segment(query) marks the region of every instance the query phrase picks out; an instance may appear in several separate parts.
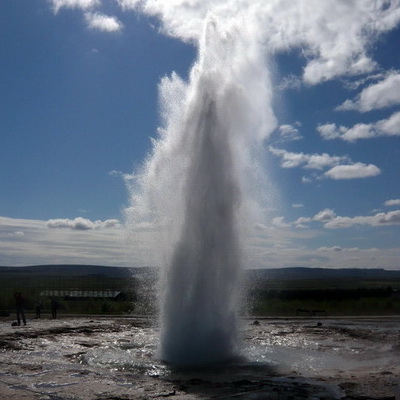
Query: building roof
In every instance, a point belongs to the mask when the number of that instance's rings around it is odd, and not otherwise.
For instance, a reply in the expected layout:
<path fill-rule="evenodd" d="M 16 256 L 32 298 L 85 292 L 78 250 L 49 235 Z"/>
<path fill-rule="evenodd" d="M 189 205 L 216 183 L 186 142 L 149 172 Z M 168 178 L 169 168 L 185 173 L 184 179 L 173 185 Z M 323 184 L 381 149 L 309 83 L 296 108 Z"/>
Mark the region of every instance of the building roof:
<path fill-rule="evenodd" d="M 40 294 L 40 296 L 47 297 L 58 297 L 81 298 L 114 298 L 118 297 L 121 293 L 121 291 L 111 290 L 90 291 L 76 290 L 43 290 Z"/>

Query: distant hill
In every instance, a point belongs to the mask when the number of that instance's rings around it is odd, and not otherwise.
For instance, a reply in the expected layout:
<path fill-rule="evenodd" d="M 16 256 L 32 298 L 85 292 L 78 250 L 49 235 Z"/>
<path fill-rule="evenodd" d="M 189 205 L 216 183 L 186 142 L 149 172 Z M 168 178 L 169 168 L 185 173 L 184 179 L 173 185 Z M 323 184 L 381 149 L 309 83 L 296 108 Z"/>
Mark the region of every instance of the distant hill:
<path fill-rule="evenodd" d="M 67 264 L 63 265 L 38 265 L 22 267 L 12 267 L 0 266 L 0 278 L 2 273 L 13 274 L 27 274 L 33 277 L 42 276 L 100 276 L 112 278 L 120 278 L 129 277 L 143 273 L 147 273 L 154 272 L 154 268 L 149 267 L 133 268 L 103 266 L 91 265 L 70 265 Z"/>
<path fill-rule="evenodd" d="M 384 279 L 400 279 L 400 270 L 396 271 L 380 269 L 360 269 L 356 268 L 340 269 L 318 268 L 295 267 L 295 268 L 260 269 L 247 270 L 247 273 L 251 278 L 256 279 L 283 280 L 298 280 L 341 279 L 371 279 L 375 280 Z"/>
<path fill-rule="evenodd" d="M 329 280 L 356 279 L 379 280 L 400 279 L 400 270 L 396 271 L 380 269 L 359 269 L 355 268 L 343 269 L 313 268 L 299 268 L 287 268 L 257 269 L 247 270 L 245 274 L 251 281 L 268 280 L 272 281 L 305 280 Z M 0 266 L 0 276 L 5 273 L 10 274 L 27 274 L 33 277 L 44 276 L 100 276 L 114 278 L 119 278 L 130 277 L 142 274 L 155 274 L 158 268 L 150 267 L 142 267 L 130 268 L 92 265 L 38 265 L 22 267 L 16 267 Z"/>

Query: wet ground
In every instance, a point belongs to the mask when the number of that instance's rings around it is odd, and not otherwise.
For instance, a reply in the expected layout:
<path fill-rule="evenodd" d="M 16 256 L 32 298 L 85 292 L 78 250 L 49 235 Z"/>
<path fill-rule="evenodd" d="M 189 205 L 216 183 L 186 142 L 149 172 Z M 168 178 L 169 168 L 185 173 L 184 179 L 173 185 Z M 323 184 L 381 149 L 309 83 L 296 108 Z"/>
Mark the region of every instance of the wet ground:
<path fill-rule="evenodd" d="M 0 398 L 12 400 L 82 400 L 201 399 L 350 399 L 387 399 L 400 400 L 400 318 L 292 319 L 276 319 L 242 320 L 243 343 L 241 359 L 232 364 L 194 369 L 175 370 L 157 360 L 158 329 L 151 320 L 140 318 L 64 318 L 56 320 L 29 320 L 27 326 L 11 327 L 11 320 L 0 320 Z"/>

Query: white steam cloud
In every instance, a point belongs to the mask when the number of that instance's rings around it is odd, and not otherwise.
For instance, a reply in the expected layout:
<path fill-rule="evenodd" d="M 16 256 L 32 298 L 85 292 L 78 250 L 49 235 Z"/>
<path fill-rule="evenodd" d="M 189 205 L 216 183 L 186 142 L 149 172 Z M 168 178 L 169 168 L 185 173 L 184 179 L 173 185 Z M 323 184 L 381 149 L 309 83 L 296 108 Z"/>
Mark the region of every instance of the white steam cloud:
<path fill-rule="evenodd" d="M 375 40 L 382 34 L 394 28 L 400 22 L 400 0 L 349 0 L 345 1 L 329 0 L 274 0 L 268 1 L 258 0 L 172 0 L 168 1 L 146 0 L 113 0 L 124 11 L 135 11 L 158 18 L 161 22 L 161 29 L 165 34 L 179 38 L 185 41 L 199 43 L 203 32 L 207 15 L 211 14 L 224 23 L 226 29 L 238 23 L 253 31 L 253 37 L 264 42 L 265 48 L 273 52 L 285 51 L 295 48 L 301 49 L 305 57 L 305 66 L 303 72 L 303 81 L 312 85 L 341 76 L 350 76 L 368 73 L 376 69 L 377 65 L 368 53 L 371 41 Z M 49 0 L 56 12 L 63 8 L 78 8 L 86 12 L 100 12 L 104 2 L 100 0 Z M 104 22 L 98 19 L 89 23 L 89 27 L 113 32 L 123 25 L 116 20 Z M 362 95 L 357 103 L 348 103 L 344 107 L 352 106 L 363 107 Z"/>

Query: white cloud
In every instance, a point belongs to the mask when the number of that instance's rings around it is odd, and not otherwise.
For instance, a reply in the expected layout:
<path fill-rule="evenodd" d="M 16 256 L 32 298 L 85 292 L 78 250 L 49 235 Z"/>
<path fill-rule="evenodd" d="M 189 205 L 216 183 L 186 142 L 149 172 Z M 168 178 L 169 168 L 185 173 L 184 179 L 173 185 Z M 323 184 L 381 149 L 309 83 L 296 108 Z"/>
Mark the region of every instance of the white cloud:
<path fill-rule="evenodd" d="M 112 170 L 107 174 L 114 177 L 122 178 L 124 182 L 128 184 L 135 180 L 137 177 L 134 173 L 130 174 L 121 172 L 121 171 Z"/>
<path fill-rule="evenodd" d="M 368 55 L 369 44 L 381 34 L 394 28 L 400 22 L 400 5 L 398 1 L 393 2 L 366 0 L 351 0 L 339 3 L 335 0 L 283 0 L 279 1 L 247 0 L 173 0 L 169 1 L 147 0 L 115 0 L 123 11 L 134 10 L 161 19 L 162 29 L 166 34 L 187 41 L 199 43 L 208 15 L 212 14 L 221 26 L 221 31 L 229 31 L 233 25 L 244 26 L 253 32 L 254 39 L 266 43 L 265 48 L 272 52 L 286 51 L 291 48 L 301 48 L 306 57 L 307 64 L 304 69 L 303 80 L 309 84 L 315 84 L 341 76 L 364 74 L 376 69 L 376 64 Z M 61 8 L 79 8 L 87 11 L 101 5 L 100 0 L 50 0 L 56 12 Z M 119 30 L 117 21 L 104 21 L 96 20 L 95 27 L 111 31 Z"/>
<path fill-rule="evenodd" d="M 400 210 L 397 210 L 386 213 L 378 213 L 373 216 L 367 216 L 345 217 L 337 216 L 329 221 L 325 223 L 324 227 L 329 229 L 348 228 L 352 227 L 356 225 L 367 225 L 377 227 L 377 226 L 400 225 Z"/>
<path fill-rule="evenodd" d="M 280 136 L 280 138 L 284 141 L 291 141 L 298 140 L 302 139 L 302 136 L 299 131 L 295 126 L 288 124 L 283 124 L 278 128 Z M 301 124 L 299 123 L 294 124 L 298 126 Z"/>
<path fill-rule="evenodd" d="M 340 132 L 338 132 L 338 129 L 335 123 L 329 123 L 325 124 L 317 125 L 317 129 L 323 139 L 328 140 L 335 139 L 341 136 Z"/>
<path fill-rule="evenodd" d="M 371 39 L 375 38 L 381 33 L 391 29 L 400 21 L 399 2 L 386 3 L 362 0 L 355 0 L 339 3 L 334 0 L 321 1 L 317 0 L 283 0 L 278 2 L 241 0 L 234 1 L 224 0 L 205 1 L 201 0 L 186 1 L 182 0 L 167 1 L 145 0 L 119 0 L 119 4 L 124 8 L 138 9 L 149 15 L 156 16 L 162 20 L 164 31 L 168 34 L 189 41 L 198 41 L 201 36 L 207 13 L 211 12 L 227 26 L 234 21 L 242 20 L 244 24 L 253 26 L 254 32 L 265 40 L 270 50 L 280 51 L 295 47 L 301 47 L 307 55 L 308 62 L 304 70 L 303 79 L 311 85 L 343 75 L 354 75 L 372 71 L 377 65 L 367 56 L 367 47 Z"/>
<path fill-rule="evenodd" d="M 17 237 L 15 238 L 21 237 L 21 238 L 25 236 L 25 233 L 22 231 L 15 231 L 13 232 L 9 232 L 8 235 L 12 237 Z"/>
<path fill-rule="evenodd" d="M 221 27 L 221 31 L 228 31 L 234 26 L 243 26 L 252 31 L 254 40 L 266 43 L 265 48 L 272 52 L 286 51 L 291 48 L 301 48 L 307 63 L 304 69 L 303 80 L 309 84 L 315 84 L 341 76 L 351 76 L 368 73 L 376 69 L 377 65 L 368 55 L 369 44 L 381 34 L 392 29 L 400 22 L 400 5 L 398 1 L 389 2 L 377 2 L 373 0 L 351 0 L 338 4 L 336 0 L 285 0 L 270 2 L 259 0 L 193 0 L 189 1 L 183 0 L 164 1 L 150 0 L 114 0 L 123 11 L 133 10 L 161 19 L 163 32 L 186 41 L 199 43 L 203 33 L 205 24 L 208 20 L 207 16 L 211 14 Z M 86 17 L 90 28 L 113 32 L 120 30 L 123 25 L 114 17 L 88 13 Z M 101 0 L 49 0 L 56 12 L 62 8 L 77 8 L 87 12 L 96 8 L 101 8 L 102 4 Z M 381 86 L 371 90 L 360 97 L 360 102 L 373 102 L 377 92 L 386 90 L 382 81 Z M 284 79 L 282 87 L 299 87 L 298 77 L 291 76 Z"/>
<path fill-rule="evenodd" d="M 53 8 L 56 13 L 62 8 L 75 8 L 85 10 L 91 9 L 101 4 L 100 0 L 50 0 L 51 5 L 52 3 Z"/>
<path fill-rule="evenodd" d="M 360 139 L 364 139 L 371 138 L 377 135 L 375 130 L 373 124 L 356 124 L 351 128 L 347 129 L 343 127 L 341 127 L 341 131 L 344 133 L 341 135 L 341 139 L 342 139 L 349 142 L 353 142 Z"/>
<path fill-rule="evenodd" d="M 122 9 L 129 9 L 133 10 L 137 8 L 142 2 L 143 4 L 143 0 L 116 0 L 119 5 Z"/>
<path fill-rule="evenodd" d="M 320 211 L 311 218 L 307 217 L 301 217 L 289 225 L 296 227 L 301 224 L 301 227 L 305 227 L 304 225 L 315 221 L 323 224 L 325 228 L 329 229 L 350 228 L 359 225 L 365 225 L 373 227 L 395 225 L 400 225 L 400 210 L 391 211 L 387 213 L 379 212 L 372 216 L 354 216 L 356 217 L 338 216 L 333 209 L 326 208 L 326 209 Z"/>
<path fill-rule="evenodd" d="M 393 200 L 389 200 L 384 203 L 385 206 L 400 206 L 400 199 L 391 199 Z"/>
<path fill-rule="evenodd" d="M 94 29 L 107 32 L 115 32 L 119 31 L 123 28 L 123 24 L 115 17 L 106 15 L 99 13 L 93 13 L 89 12 L 85 14 L 85 19 L 90 29 Z"/>
<path fill-rule="evenodd" d="M 285 222 L 284 221 L 284 217 L 280 216 L 280 217 L 273 218 L 272 223 L 273 226 L 277 228 L 287 228 L 291 226 L 291 225 Z"/>
<path fill-rule="evenodd" d="M 313 220 L 326 223 L 326 222 L 330 221 L 336 217 L 336 215 L 334 211 L 330 209 L 325 209 L 317 213 L 313 218 Z"/>
<path fill-rule="evenodd" d="M 86 230 L 106 228 L 112 228 L 120 226 L 120 222 L 115 219 L 111 219 L 103 221 L 98 220 L 93 222 L 91 220 L 80 217 L 73 219 L 51 219 L 47 221 L 46 226 L 49 228 L 68 228 L 76 230 Z"/>
<path fill-rule="evenodd" d="M 154 237 L 146 230 L 141 230 L 141 237 L 136 236 L 135 246 L 126 245 L 125 229 L 96 229 L 84 230 L 62 229 L 49 229 L 46 225 L 46 221 L 17 219 L 0 217 L 0 265 L 7 266 L 45 264 L 85 264 L 119 266 L 148 266 L 148 254 L 157 252 L 158 243 L 153 242 Z M 256 268 L 266 268 L 296 266 L 346 268 L 352 267 L 369 268 L 383 267 L 389 269 L 397 268 L 400 257 L 400 248 L 384 249 L 361 249 L 354 247 L 345 248 L 332 245 L 315 249 L 296 245 L 296 240 L 300 239 L 302 243 L 321 235 L 321 231 L 309 229 L 305 230 L 277 229 L 271 225 L 260 224 L 254 228 L 255 235 L 248 239 L 250 254 L 249 266 Z M 370 217 L 369 225 L 378 226 L 400 224 L 398 214 L 388 214 Z M 330 219 L 321 217 L 332 229 L 336 218 L 341 218 L 336 216 Z M 358 219 L 367 217 L 356 217 L 355 219 L 349 218 L 345 228 L 355 225 Z M 312 218 L 301 217 L 296 221 L 300 223 L 310 223 Z M 276 222 L 288 225 L 279 216 Z M 24 231 L 24 235 L 11 234 Z M 326 257 L 319 257 L 322 253 Z"/>
<path fill-rule="evenodd" d="M 372 164 L 365 164 L 360 162 L 352 163 L 348 157 L 335 156 L 331 156 L 325 153 L 321 154 L 310 154 L 289 152 L 285 150 L 269 146 L 269 151 L 275 155 L 281 157 L 281 166 L 284 168 L 291 168 L 300 167 L 304 169 L 316 170 L 320 171 L 326 168 L 330 168 L 322 176 L 313 178 L 318 179 L 322 177 L 338 180 L 341 179 L 352 179 L 372 177 L 380 174 L 381 170 L 376 166 Z M 303 182 L 310 182 L 311 178 L 303 177 Z"/>
<path fill-rule="evenodd" d="M 365 164 L 359 162 L 354 164 L 348 165 L 338 165 L 325 172 L 325 176 L 334 180 L 349 179 L 363 178 L 372 177 L 379 175 L 381 171 L 378 167 L 372 164 Z"/>
<path fill-rule="evenodd" d="M 379 137 L 380 136 L 399 136 L 400 134 L 400 112 L 396 112 L 391 115 L 388 119 L 384 119 L 379 121 L 375 124 L 376 131 Z"/>
<path fill-rule="evenodd" d="M 71 222 L 70 226 L 66 224 L 69 229 L 49 229 L 46 221 L 0 217 L 0 265 L 10 266 L 19 265 L 52 264 L 91 264 L 117 266 L 137 266 L 144 265 L 144 261 L 139 256 L 133 252 L 130 263 L 127 262 L 127 250 L 125 232 L 115 220 L 109 220 L 97 223 L 97 229 L 79 229 L 79 220 L 75 221 L 75 225 Z M 82 228 L 88 221 L 80 221 Z M 115 226 L 115 229 L 105 228 L 109 225 Z M 66 220 L 54 219 L 53 221 L 70 221 Z"/>
<path fill-rule="evenodd" d="M 333 246 L 331 247 L 321 247 L 316 250 L 319 251 L 326 251 L 330 252 L 331 251 L 336 252 L 340 252 L 346 250 L 339 246 Z"/>
<path fill-rule="evenodd" d="M 264 231 L 258 231 L 258 235 L 248 243 L 251 249 L 250 264 L 253 268 L 292 267 L 353 268 L 375 268 L 398 269 L 398 261 L 400 258 L 400 248 L 387 248 L 381 249 L 377 248 L 352 246 L 345 247 L 337 244 L 337 238 L 341 233 L 334 230 L 328 230 L 321 234 L 321 231 L 310 229 L 298 229 L 294 231 L 291 229 L 275 229 L 272 227 L 265 227 Z M 326 244 L 316 248 L 304 246 L 307 243 L 313 243 L 314 237 L 323 238 Z"/>
<path fill-rule="evenodd" d="M 299 77 L 292 74 L 287 76 L 283 77 L 278 87 L 279 90 L 283 91 L 289 89 L 294 89 L 299 90 L 302 86 L 302 79 Z"/>
<path fill-rule="evenodd" d="M 301 167 L 306 169 L 310 169 L 321 170 L 327 167 L 339 164 L 339 163 L 348 161 L 348 157 L 331 156 L 326 153 L 320 154 L 310 154 L 289 152 L 285 150 L 276 148 L 272 146 L 269 146 L 269 151 L 273 154 L 277 156 L 281 157 L 281 166 L 284 168 L 290 168 Z"/>
<path fill-rule="evenodd" d="M 321 135 L 322 138 L 326 140 L 339 139 L 349 142 L 354 142 L 361 139 L 366 139 L 384 136 L 400 136 L 400 112 L 395 112 L 388 118 L 369 124 L 365 124 L 359 123 L 350 128 L 343 126 L 337 126 L 333 123 L 330 123 L 318 125 L 317 130 Z"/>
<path fill-rule="evenodd" d="M 362 90 L 355 100 L 347 100 L 341 105 L 337 107 L 337 110 L 345 111 L 350 110 L 356 110 L 361 112 L 365 112 L 377 109 L 388 107 L 395 105 L 400 104 L 400 73 L 393 71 L 388 74 L 383 80 L 377 83 L 373 84 Z"/>
<path fill-rule="evenodd" d="M 307 217 L 301 217 L 299 218 L 293 222 L 294 227 L 297 228 L 307 228 L 308 226 L 307 224 L 312 221 L 312 219 Z"/>

